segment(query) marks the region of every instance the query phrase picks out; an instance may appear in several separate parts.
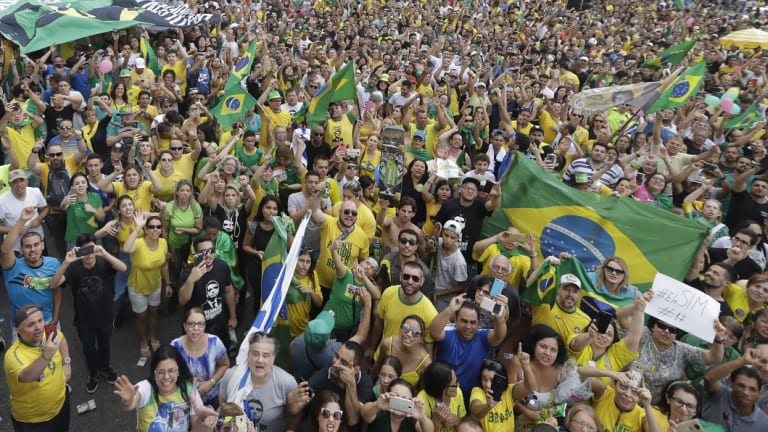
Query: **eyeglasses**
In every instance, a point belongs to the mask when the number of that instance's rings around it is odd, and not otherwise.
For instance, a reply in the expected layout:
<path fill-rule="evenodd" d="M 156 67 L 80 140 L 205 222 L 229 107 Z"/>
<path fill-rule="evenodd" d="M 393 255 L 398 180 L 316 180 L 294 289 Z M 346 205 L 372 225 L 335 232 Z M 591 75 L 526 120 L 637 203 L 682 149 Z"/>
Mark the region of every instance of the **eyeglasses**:
<path fill-rule="evenodd" d="M 343 411 L 339 410 L 336 410 L 332 411 L 328 409 L 324 408 L 321 411 L 322 416 L 327 419 L 331 417 L 332 415 L 334 420 L 341 420 L 343 415 Z"/>
<path fill-rule="evenodd" d="M 597 432 L 597 427 L 591 424 L 588 424 L 578 419 L 573 418 L 571 421 L 571 429 L 573 429 L 573 426 L 576 426 L 583 430 L 585 430 L 589 432 Z"/>
<path fill-rule="evenodd" d="M 405 245 L 405 244 L 409 245 L 414 246 L 418 243 L 418 240 L 414 239 L 404 238 L 400 238 L 399 241 L 399 243 Z"/>
<path fill-rule="evenodd" d="M 401 273 L 401 278 L 403 281 L 407 281 L 411 280 L 414 282 L 418 283 L 421 279 L 421 277 L 417 275 L 414 275 L 405 273 Z"/>
<path fill-rule="evenodd" d="M 677 328 L 668 325 L 660 322 L 656 322 L 655 327 L 661 331 L 666 331 L 670 333 L 675 334 L 677 333 Z"/>
<path fill-rule="evenodd" d="M 675 397 L 671 397 L 670 399 L 677 408 L 685 408 L 689 410 L 690 411 L 694 411 L 697 409 L 697 405 L 693 403 L 687 403 L 684 401 L 680 399 Z"/>
<path fill-rule="evenodd" d="M 342 213 L 345 215 L 349 215 L 356 216 L 358 215 L 357 211 L 352 209 L 344 209 Z"/>
<path fill-rule="evenodd" d="M 410 333 L 415 337 L 419 337 L 423 335 L 423 332 L 406 324 L 402 324 L 401 329 L 402 332 L 406 334 Z"/>
<path fill-rule="evenodd" d="M 174 375 L 178 374 L 179 370 L 178 368 L 171 368 L 167 370 L 155 370 L 154 373 L 155 376 L 163 376 Z"/>
<path fill-rule="evenodd" d="M 625 271 L 623 270 L 624 269 L 607 266 L 606 265 L 605 270 L 606 272 L 615 273 L 613 274 L 621 275 L 625 274 Z"/>
<path fill-rule="evenodd" d="M 187 320 L 186 325 L 192 328 L 204 328 L 206 323 L 204 322 L 206 321 L 188 321 Z"/>
<path fill-rule="evenodd" d="M 150 229 L 162 229 L 162 225 L 147 225 L 147 228 Z"/>
<path fill-rule="evenodd" d="M 72 130 L 73 128 L 73 126 L 59 126 L 58 129 L 63 130 Z"/>
<path fill-rule="evenodd" d="M 170 150 L 173 151 L 180 151 L 184 148 L 182 147 L 170 147 Z"/>
<path fill-rule="evenodd" d="M 53 158 L 58 157 L 59 157 L 63 156 L 63 152 L 59 152 L 55 153 L 49 153 L 48 156 Z"/>

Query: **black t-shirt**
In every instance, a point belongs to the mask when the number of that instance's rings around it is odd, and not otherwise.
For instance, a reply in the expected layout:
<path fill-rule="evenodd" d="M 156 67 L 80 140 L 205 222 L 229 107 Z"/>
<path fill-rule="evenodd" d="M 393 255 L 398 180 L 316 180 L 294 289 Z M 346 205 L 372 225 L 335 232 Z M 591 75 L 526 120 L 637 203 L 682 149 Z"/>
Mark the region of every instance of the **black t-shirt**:
<path fill-rule="evenodd" d="M 221 222 L 221 231 L 226 234 L 229 235 L 233 242 L 235 249 L 239 251 L 247 229 L 247 213 L 243 204 L 229 213 L 221 204 L 218 204 L 216 210 L 210 213 Z M 206 210 L 211 211 L 207 207 Z"/>
<path fill-rule="evenodd" d="M 728 227 L 732 228 L 740 222 L 748 219 L 760 222 L 764 221 L 768 214 L 768 202 L 762 204 L 755 202 L 748 190 L 743 192 L 733 192 L 727 216 L 725 222 Z"/>
<path fill-rule="evenodd" d="M 472 261 L 472 249 L 476 241 L 480 238 L 482 226 L 485 217 L 492 213 L 486 210 L 484 201 L 476 200 L 469 206 L 465 207 L 460 204 L 460 198 L 452 198 L 443 204 L 436 216 L 436 221 L 444 226 L 447 221 L 452 220 L 458 221 L 464 225 L 461 240 L 458 245 L 468 263 Z"/>
<path fill-rule="evenodd" d="M 187 311 L 193 307 L 200 307 L 206 319 L 206 323 L 210 326 L 225 326 L 228 319 L 228 312 L 224 300 L 226 287 L 232 284 L 229 267 L 222 259 L 214 258 L 212 269 L 204 275 L 195 283 L 190 300 L 185 306 Z M 182 284 L 186 281 L 189 276 L 192 266 L 187 266 L 180 279 Z"/>
<path fill-rule="evenodd" d="M 319 147 L 315 147 L 312 143 L 307 142 L 306 147 L 307 161 L 307 165 L 308 169 L 312 169 L 314 162 L 315 158 L 320 155 L 325 156 L 330 160 L 333 156 L 333 151 L 331 147 L 328 143 L 324 141 Z"/>
<path fill-rule="evenodd" d="M 729 304 L 724 300 L 717 300 L 721 307 L 720 311 L 719 316 L 727 315 L 733 317 L 735 316 Z M 696 278 L 691 281 L 686 281 L 684 282 L 692 287 L 696 288 L 705 293 L 706 291 L 703 282 L 700 278 Z"/>
<path fill-rule="evenodd" d="M 736 274 L 736 280 L 749 279 L 752 275 L 763 272 L 761 268 L 755 261 L 748 257 L 738 262 L 733 266 Z M 728 248 L 709 248 L 708 252 L 709 256 L 710 262 L 715 263 L 724 261 L 728 258 L 727 253 Z"/>
<path fill-rule="evenodd" d="M 309 380 L 309 385 L 315 392 L 319 392 L 323 390 L 331 390 L 337 393 L 343 402 L 347 393 L 345 387 L 336 377 L 331 377 L 330 368 L 320 370 L 313 375 Z M 361 372 L 356 375 L 356 388 L 358 401 L 362 404 L 373 401 L 376 399 L 372 389 L 373 388 L 372 379 L 366 374 Z"/>
<path fill-rule="evenodd" d="M 81 260 L 73 262 L 67 269 L 65 273 L 66 280 L 70 286 L 74 301 L 75 317 L 75 325 L 93 328 L 111 326 L 114 289 L 114 272 L 111 265 L 102 257 L 97 257 L 94 267 L 90 269 L 85 268 Z"/>
<path fill-rule="evenodd" d="M 44 113 L 45 115 L 45 122 L 47 130 L 47 138 L 50 142 L 50 139 L 59 134 L 57 127 L 58 123 L 63 120 L 67 120 L 72 121 L 74 116 L 75 111 L 71 105 L 67 105 L 60 111 L 55 110 L 52 105 L 48 105 Z"/>

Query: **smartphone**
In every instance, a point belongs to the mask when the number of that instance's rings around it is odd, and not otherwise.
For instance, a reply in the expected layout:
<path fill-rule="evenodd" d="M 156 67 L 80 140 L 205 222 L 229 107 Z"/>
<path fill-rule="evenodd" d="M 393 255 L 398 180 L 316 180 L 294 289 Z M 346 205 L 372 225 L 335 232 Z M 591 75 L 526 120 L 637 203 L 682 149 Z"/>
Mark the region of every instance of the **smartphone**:
<path fill-rule="evenodd" d="M 509 241 L 514 242 L 524 243 L 528 241 L 528 236 L 525 234 L 519 233 L 521 234 L 508 234 L 509 238 Z"/>
<path fill-rule="evenodd" d="M 366 102 L 365 107 L 365 111 L 368 112 L 372 112 L 374 108 L 374 106 L 373 102 L 369 100 L 369 101 Z"/>
<path fill-rule="evenodd" d="M 697 419 L 692 419 L 687 421 L 679 423 L 675 429 L 679 432 L 701 432 L 704 430 L 700 423 Z"/>
<path fill-rule="evenodd" d="M 68 195 L 76 195 L 77 193 L 76 189 L 75 187 L 71 187 L 69 190 Z"/>
<path fill-rule="evenodd" d="M 359 149 L 355 149 L 349 148 L 351 149 L 347 149 L 346 155 L 349 157 L 359 157 L 361 154 L 361 150 Z"/>
<path fill-rule="evenodd" d="M 483 192 L 489 194 L 491 191 L 494 185 L 494 183 L 489 181 L 486 181 L 483 187 L 482 193 Z"/>
<path fill-rule="evenodd" d="M 635 181 L 636 185 L 640 186 L 641 185 L 645 182 L 645 174 L 641 172 L 637 172 L 635 176 Z"/>
<path fill-rule="evenodd" d="M 351 294 L 354 295 L 358 295 L 360 291 L 360 287 L 357 286 L 353 284 L 348 284 L 346 288 L 346 292 Z"/>
<path fill-rule="evenodd" d="M 605 334 L 613 318 L 613 316 L 609 313 L 601 311 L 596 319 L 596 323 L 597 331 L 602 334 Z"/>
<path fill-rule="evenodd" d="M 635 361 L 632 365 L 629 371 L 630 381 L 630 386 L 633 388 L 639 388 L 642 380 L 643 374 L 643 370 L 641 366 Z"/>
<path fill-rule="evenodd" d="M 497 373 L 493 377 L 491 386 L 492 394 L 492 399 L 497 402 L 501 400 L 504 392 L 508 386 L 508 381 L 506 377 Z"/>
<path fill-rule="evenodd" d="M 246 415 L 235 416 L 235 424 L 237 427 L 238 432 L 243 432 L 248 430 L 248 421 L 249 421 Z"/>
<path fill-rule="evenodd" d="M 557 156 L 553 153 L 551 153 L 545 156 L 545 162 L 549 163 L 550 164 L 555 164 L 557 161 Z"/>
<path fill-rule="evenodd" d="M 341 145 L 340 143 L 337 149 L 337 153 L 341 154 L 343 156 L 344 154 L 345 156 L 347 151 L 346 144 L 342 143 Z"/>
<path fill-rule="evenodd" d="M 193 255 L 193 265 L 196 267 L 204 260 L 205 256 L 205 254 L 201 252 L 200 252 Z"/>
<path fill-rule="evenodd" d="M 390 408 L 397 411 L 408 414 L 412 414 L 414 409 L 414 404 L 412 400 L 395 396 L 392 396 L 389 401 Z"/>
<path fill-rule="evenodd" d="M 501 294 L 503 289 L 506 284 L 505 281 L 495 278 L 494 281 L 490 291 L 490 297 L 494 297 L 499 294 Z"/>
<path fill-rule="evenodd" d="M 480 308 L 489 312 L 494 315 L 499 315 L 502 310 L 502 306 L 498 303 L 494 301 L 491 297 L 486 296 L 481 300 Z"/>
<path fill-rule="evenodd" d="M 90 246 L 86 246 L 79 248 L 76 252 L 76 257 L 82 257 L 94 253 L 94 245 L 88 245 Z"/>

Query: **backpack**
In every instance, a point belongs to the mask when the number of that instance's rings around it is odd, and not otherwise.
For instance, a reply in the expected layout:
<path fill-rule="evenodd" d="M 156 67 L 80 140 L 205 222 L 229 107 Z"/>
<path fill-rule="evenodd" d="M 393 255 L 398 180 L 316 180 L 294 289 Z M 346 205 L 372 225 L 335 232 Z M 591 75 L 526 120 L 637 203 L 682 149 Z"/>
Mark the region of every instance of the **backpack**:
<path fill-rule="evenodd" d="M 54 170 L 49 168 L 46 196 L 46 202 L 52 209 L 61 210 L 61 203 L 68 194 L 70 189 L 70 178 L 66 170 L 67 169 Z"/>

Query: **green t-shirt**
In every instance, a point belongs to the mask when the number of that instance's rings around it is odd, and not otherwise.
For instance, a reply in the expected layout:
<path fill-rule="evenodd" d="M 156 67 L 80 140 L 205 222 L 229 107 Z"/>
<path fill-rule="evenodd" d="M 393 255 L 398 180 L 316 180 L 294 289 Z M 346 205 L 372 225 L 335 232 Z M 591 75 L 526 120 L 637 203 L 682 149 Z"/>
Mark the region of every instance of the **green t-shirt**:
<path fill-rule="evenodd" d="M 360 313 L 363 307 L 358 295 L 356 298 L 348 291 L 348 286 L 353 285 L 361 289 L 366 289 L 364 284 L 356 282 L 348 268 L 344 276 L 335 278 L 328 301 L 322 310 L 327 311 L 334 311 L 335 324 L 334 329 L 345 330 L 350 330 L 359 321 Z"/>
<path fill-rule="evenodd" d="M 235 154 L 240 163 L 249 168 L 261 164 L 263 156 L 263 150 L 259 148 L 256 148 L 254 153 L 251 155 L 246 154 L 244 146 L 237 145 L 235 150 Z"/>
<path fill-rule="evenodd" d="M 92 207 L 97 209 L 102 207 L 102 202 L 100 197 L 96 193 L 88 192 L 87 201 L 83 202 L 78 201 L 77 203 L 70 205 L 67 209 L 67 221 L 65 235 L 65 241 L 74 243 L 79 235 L 85 233 L 95 233 L 98 228 L 98 223 L 95 219 L 94 215 L 86 211 L 85 208 L 86 202 L 91 205 Z"/>
<path fill-rule="evenodd" d="M 171 201 L 167 206 L 165 210 L 165 220 L 169 222 L 168 242 L 171 247 L 178 248 L 192 241 L 193 234 L 175 234 L 175 228 L 195 228 L 195 219 L 202 218 L 202 209 L 198 202 L 194 202 L 189 205 L 185 211 L 177 207 L 175 201 Z"/>

